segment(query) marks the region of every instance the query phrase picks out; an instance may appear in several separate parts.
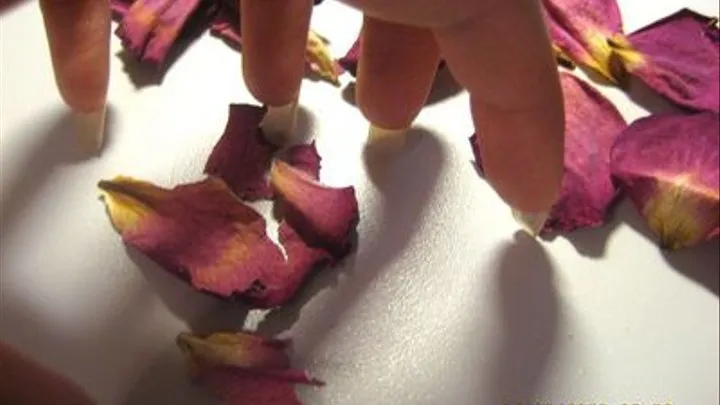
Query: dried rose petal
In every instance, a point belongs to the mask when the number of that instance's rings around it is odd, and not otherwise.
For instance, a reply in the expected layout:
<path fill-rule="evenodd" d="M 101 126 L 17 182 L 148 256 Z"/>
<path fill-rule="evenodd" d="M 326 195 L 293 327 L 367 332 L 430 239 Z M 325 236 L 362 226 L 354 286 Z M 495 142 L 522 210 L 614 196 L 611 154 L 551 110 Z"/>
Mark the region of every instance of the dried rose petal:
<path fill-rule="evenodd" d="M 624 120 L 613 104 L 588 84 L 568 73 L 559 73 L 564 97 L 565 119 L 565 132 L 564 175 L 558 200 L 552 209 L 549 217 L 540 234 L 555 232 L 569 232 L 582 228 L 597 227 L 605 223 L 607 210 L 618 194 L 612 179 L 609 166 L 610 150 L 616 137 L 627 126 Z M 482 170 L 478 144 L 479 138 L 472 136 L 471 143 L 478 167 Z"/>
<path fill-rule="evenodd" d="M 317 151 L 315 142 L 314 141 L 309 144 L 303 144 L 292 146 L 286 151 L 283 160 L 292 166 L 301 170 L 302 170 L 310 175 L 316 180 L 318 180 L 321 166 L 321 158 Z"/>
<path fill-rule="evenodd" d="M 265 405 L 300 405 L 294 389 L 293 384 L 323 385 L 320 381 L 310 378 L 306 371 L 289 369 L 289 359 L 284 351 L 286 341 L 268 340 L 249 333 L 238 333 L 216 333 L 206 337 L 200 337 L 184 333 L 178 336 L 177 342 L 186 359 L 194 376 L 227 404 L 232 405 L 248 404 Z"/>
<path fill-rule="evenodd" d="M 223 179 L 240 198 L 251 201 L 261 199 L 267 199 L 272 197 L 272 191 L 266 177 L 274 154 L 278 148 L 268 141 L 259 126 L 266 112 L 266 108 L 245 104 L 232 104 L 229 108 L 229 115 L 224 133 L 214 147 L 207 161 L 205 168 L 205 173 Z"/>
<path fill-rule="evenodd" d="M 310 65 L 311 70 L 320 77 L 337 86 L 341 85 L 338 78 L 340 71 L 339 67 L 336 63 L 328 47 L 328 42 L 311 29 L 308 36 L 306 51 L 306 60 Z"/>
<path fill-rule="evenodd" d="M 621 14 L 615 0 L 543 0 L 544 12 L 551 39 L 555 46 L 556 54 L 560 51 L 561 56 L 591 69 L 611 82 L 616 82 L 610 64 L 612 49 L 607 41 L 623 34 Z"/>
<path fill-rule="evenodd" d="M 208 18 L 214 11 L 214 3 L 201 0 L 136 0 L 126 12 L 116 32 L 129 52 L 140 60 L 159 66 L 164 64 L 169 52 L 182 33 L 186 33 L 190 31 L 202 32 L 205 28 Z M 194 24 L 188 24 L 192 18 Z"/>
<path fill-rule="evenodd" d="M 275 161 L 271 170 L 271 185 L 283 203 L 285 218 L 289 225 L 297 231 L 310 246 L 326 249 L 337 258 L 342 256 L 348 252 L 350 245 L 350 237 L 357 224 L 359 217 L 358 207 L 354 187 L 333 188 L 323 185 L 301 170 L 281 161 Z"/>
<path fill-rule="evenodd" d="M 720 142 L 720 119 L 717 113 L 704 112 L 692 115 L 666 114 L 652 116 L 636 120 L 619 136 L 611 152 L 612 173 L 620 181 L 636 207 L 646 219 L 651 229 L 659 236 L 662 248 L 674 249 L 687 247 L 717 236 L 720 216 L 720 170 L 719 166 Z"/>
<path fill-rule="evenodd" d="M 255 307 L 274 307 L 282 304 L 292 297 L 310 271 L 330 261 L 330 256 L 324 250 L 308 246 L 287 227 L 281 226 L 280 241 L 287 255 L 286 259 L 279 247 L 268 238 L 264 219 L 259 214 L 236 198 L 222 180 L 214 178 L 169 189 L 126 177 L 119 177 L 109 181 L 101 181 L 99 186 L 104 192 L 104 198 L 113 224 L 125 243 L 141 251 L 168 271 L 185 279 L 196 289 L 225 298 L 240 298 Z"/>
<path fill-rule="evenodd" d="M 344 56 L 338 59 L 338 64 L 345 70 L 349 72 L 354 76 L 358 75 L 357 74 L 357 70 L 358 62 L 360 55 L 360 38 L 358 38 Z"/>
<path fill-rule="evenodd" d="M 615 76 L 620 76 L 626 72 L 636 77 L 660 94 L 680 106 L 694 110 L 719 112 L 720 86 L 720 41 L 717 27 L 711 26 L 714 20 L 687 9 L 683 9 L 644 28 L 629 35 L 628 41 L 611 41 L 617 65 L 615 70 L 622 70 Z"/>

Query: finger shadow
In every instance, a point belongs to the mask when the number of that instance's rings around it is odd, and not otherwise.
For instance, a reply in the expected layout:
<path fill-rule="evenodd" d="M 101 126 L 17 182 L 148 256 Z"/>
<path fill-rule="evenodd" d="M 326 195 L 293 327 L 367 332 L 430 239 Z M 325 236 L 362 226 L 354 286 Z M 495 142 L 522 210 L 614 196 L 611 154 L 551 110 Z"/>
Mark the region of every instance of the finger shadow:
<path fill-rule="evenodd" d="M 116 123 L 116 113 L 112 106 L 108 104 L 106 112 L 106 121 L 103 138 L 103 143 L 98 152 L 89 152 L 82 149 L 77 140 L 72 112 L 67 109 L 55 114 L 47 126 L 34 123 L 26 125 L 30 133 L 17 134 L 18 137 L 35 139 L 33 150 L 19 162 L 12 165 L 18 168 L 14 178 L 3 179 L 0 195 L 0 235 L 6 236 L 11 233 L 16 223 L 30 206 L 33 199 L 53 177 L 54 173 L 63 167 L 80 164 L 96 157 L 110 147 Z M 12 138 L 3 136 L 3 143 L 13 142 Z M 42 133 L 31 133 L 38 128 Z"/>
<path fill-rule="evenodd" d="M 514 242 L 505 247 L 495 273 L 498 288 L 497 305 L 500 313 L 501 325 L 501 335 L 498 340 L 500 346 L 496 351 L 489 380 L 478 392 L 478 397 L 488 398 L 481 403 L 495 404 L 527 403 L 536 399 L 542 388 L 543 381 L 549 362 L 558 348 L 558 341 L 563 322 L 560 310 L 560 301 L 555 288 L 553 267 L 546 253 L 537 241 L 523 233 L 517 233 Z"/>
<path fill-rule="evenodd" d="M 214 296 L 200 292 L 194 289 L 181 277 L 171 274 L 137 250 L 125 244 L 125 249 L 128 256 L 142 274 L 148 286 L 161 300 L 169 311 L 187 324 L 189 329 L 195 333 L 206 334 L 222 330 L 242 331 L 248 312 L 248 308 L 241 304 L 230 301 L 226 301 Z"/>
<path fill-rule="evenodd" d="M 449 70 L 445 65 L 438 68 L 432 87 L 425 102 L 425 106 L 433 105 L 458 95 L 463 89 L 456 81 Z M 356 82 L 354 81 L 349 83 L 342 89 L 341 96 L 344 101 L 354 106 L 357 106 L 356 99 Z"/>
<path fill-rule="evenodd" d="M 375 185 L 380 195 L 379 214 L 368 212 L 361 214 L 369 218 L 378 216 L 377 222 L 368 220 L 355 256 L 343 264 L 340 268 L 333 270 L 343 275 L 343 279 L 322 303 L 322 307 L 306 320 L 296 340 L 303 342 L 302 355 L 310 355 L 317 347 L 321 346 L 331 330 L 342 321 L 342 316 L 354 307 L 374 280 L 387 269 L 390 264 L 405 251 L 412 237 L 416 231 L 419 220 L 424 214 L 446 160 L 446 152 L 435 134 L 420 128 L 415 128 L 410 131 L 411 142 L 401 155 L 395 156 L 385 164 L 381 174 L 375 174 Z"/>

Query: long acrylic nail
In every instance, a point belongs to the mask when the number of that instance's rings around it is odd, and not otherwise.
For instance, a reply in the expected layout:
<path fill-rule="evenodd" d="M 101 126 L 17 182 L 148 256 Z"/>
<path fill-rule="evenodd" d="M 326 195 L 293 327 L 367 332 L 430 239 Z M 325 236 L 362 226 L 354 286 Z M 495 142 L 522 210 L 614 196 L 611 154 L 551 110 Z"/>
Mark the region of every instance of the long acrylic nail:
<path fill-rule="evenodd" d="M 89 152 L 98 152 L 102 147 L 104 140 L 106 109 L 106 105 L 101 108 L 92 112 L 81 112 L 73 111 L 73 117 L 78 144 L 85 150 Z"/>
<path fill-rule="evenodd" d="M 532 237 L 537 236 L 547 220 L 549 215 L 550 214 L 545 212 L 539 213 L 530 213 L 522 212 L 517 210 L 513 210 L 513 216 Z"/>
<path fill-rule="evenodd" d="M 278 146 L 282 146 L 291 141 L 295 130 L 297 118 L 297 102 L 293 102 L 283 106 L 268 106 L 265 117 L 260 125 L 269 141 Z"/>

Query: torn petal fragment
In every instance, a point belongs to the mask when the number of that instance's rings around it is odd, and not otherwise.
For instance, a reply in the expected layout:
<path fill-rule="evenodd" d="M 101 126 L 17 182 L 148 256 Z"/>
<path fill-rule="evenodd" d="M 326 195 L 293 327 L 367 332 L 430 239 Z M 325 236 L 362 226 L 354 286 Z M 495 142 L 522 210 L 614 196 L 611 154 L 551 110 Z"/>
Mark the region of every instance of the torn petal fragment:
<path fill-rule="evenodd" d="M 277 159 L 272 165 L 271 174 L 271 183 L 273 188 L 283 204 L 285 219 L 292 228 L 296 230 L 310 246 L 326 249 L 337 258 L 346 254 L 350 246 L 350 237 L 356 226 L 359 218 L 358 206 L 354 187 L 335 188 L 326 186 L 315 180 L 310 174 Z"/>
<path fill-rule="evenodd" d="M 351 73 L 352 77 L 357 75 L 357 68 L 360 55 L 360 46 L 361 48 L 360 38 L 358 38 L 344 56 L 338 59 L 338 63 L 342 68 Z"/>
<path fill-rule="evenodd" d="M 338 78 L 339 72 L 339 68 L 327 46 L 327 41 L 311 29 L 308 36 L 306 51 L 306 59 L 309 63 L 312 71 L 322 78 L 337 86 L 340 84 Z"/>
<path fill-rule="evenodd" d="M 543 0 L 545 18 L 556 53 L 564 59 L 569 59 L 578 64 L 588 67 L 611 82 L 617 82 L 611 71 L 610 59 L 613 52 L 607 40 L 623 34 L 622 19 L 616 0 Z"/>
<path fill-rule="evenodd" d="M 232 104 L 229 108 L 228 120 L 223 134 L 213 149 L 205 165 L 205 173 L 223 179 L 240 198 L 250 201 L 272 198 L 272 193 L 266 174 L 270 167 L 273 155 L 278 149 L 268 141 L 259 125 L 266 113 L 266 108 L 245 104 Z"/>
<path fill-rule="evenodd" d="M 651 229 L 659 236 L 661 247 L 673 250 L 691 246 L 717 236 L 720 217 L 720 179 L 719 156 L 720 152 L 719 117 L 716 113 L 704 112 L 692 115 L 666 114 L 652 116 L 636 120 L 620 135 L 612 149 L 611 160 L 613 175 L 619 180 L 636 207 L 646 219 Z"/>
<path fill-rule="evenodd" d="M 303 370 L 290 369 L 290 362 L 285 350 L 286 342 L 261 337 L 253 334 L 242 332 L 220 332 L 204 337 L 183 333 L 178 336 L 177 343 L 184 355 L 194 377 L 228 405 L 252 404 L 263 405 L 300 405 L 294 389 L 293 384 L 323 385 L 321 381 L 313 379 Z"/>
<path fill-rule="evenodd" d="M 564 174 L 559 197 L 541 231 L 541 235 L 556 232 L 568 233 L 581 228 L 589 228 L 601 226 L 605 223 L 608 209 L 618 194 L 610 173 L 610 150 L 616 137 L 627 125 L 617 109 L 609 101 L 590 85 L 568 73 L 559 73 L 564 97 L 565 127 Z M 483 139 L 474 135 L 470 140 L 478 167 L 482 173 L 482 163 L 478 144 Z"/>
<path fill-rule="evenodd" d="M 683 9 L 644 28 L 629 35 L 628 39 L 633 49 L 627 52 L 628 46 L 618 48 L 616 52 L 625 70 L 642 81 L 649 87 L 676 104 L 692 110 L 718 112 L 720 108 L 720 41 L 718 28 L 712 25 L 713 19 L 699 14 L 687 9 Z M 642 55 L 639 59 L 636 54 Z"/>

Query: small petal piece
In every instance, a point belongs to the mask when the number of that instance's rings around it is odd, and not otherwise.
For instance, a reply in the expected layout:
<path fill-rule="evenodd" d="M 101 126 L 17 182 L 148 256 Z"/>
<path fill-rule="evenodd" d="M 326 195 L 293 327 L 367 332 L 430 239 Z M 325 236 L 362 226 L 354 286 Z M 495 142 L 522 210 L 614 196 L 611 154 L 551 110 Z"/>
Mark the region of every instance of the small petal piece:
<path fill-rule="evenodd" d="M 338 59 L 338 64 L 345 70 L 351 73 L 352 76 L 357 76 L 357 71 L 358 63 L 360 55 L 360 46 L 361 48 L 360 38 L 358 38 L 344 56 Z"/>
<path fill-rule="evenodd" d="M 178 336 L 177 342 L 187 361 L 193 376 L 228 405 L 252 404 L 257 405 L 300 405 L 292 384 L 324 385 L 321 381 L 310 378 L 306 372 L 289 368 L 290 361 L 285 351 L 286 342 L 263 338 L 253 334 L 242 332 L 237 333 L 222 332 L 203 337 L 183 333 Z"/>
<path fill-rule="evenodd" d="M 647 221 L 651 229 L 659 236 L 661 247 L 673 250 L 688 247 L 718 236 L 720 212 L 720 170 L 719 166 L 720 142 L 720 119 L 717 113 L 704 112 L 692 115 L 674 114 L 662 114 L 639 119 L 634 122 L 618 137 L 611 154 L 612 173 L 622 184 L 634 204 Z"/>
<path fill-rule="evenodd" d="M 309 174 L 282 161 L 276 160 L 271 169 L 271 184 L 276 193 L 283 204 L 285 219 L 292 228 L 296 230 L 310 246 L 326 249 L 337 258 L 346 254 L 350 247 L 350 237 L 356 226 L 359 218 L 358 206 L 354 187 L 335 188 L 326 186 L 317 181 Z"/>
<path fill-rule="evenodd" d="M 198 0 L 136 0 L 125 13 L 116 32 L 126 49 L 139 60 L 148 62 L 159 67 L 164 65 L 170 51 L 182 34 L 184 37 L 197 35 L 204 30 L 214 10 L 214 4 Z M 113 9 L 122 12 L 122 5 Z"/>
<path fill-rule="evenodd" d="M 126 177 L 119 177 L 109 181 L 101 181 L 99 186 L 102 190 L 111 220 L 124 242 L 144 253 L 166 270 L 187 280 L 195 289 L 228 299 L 238 298 L 255 307 L 268 308 L 283 304 L 293 296 L 305 278 L 314 269 L 331 261 L 325 250 L 308 246 L 286 225 L 280 227 L 280 240 L 288 258 L 283 257 L 282 250 L 267 237 L 265 219 L 250 207 L 238 200 L 222 180 L 212 177 L 200 182 L 178 186 L 172 189 L 165 189 L 150 183 Z"/>
<path fill-rule="evenodd" d="M 327 41 L 311 29 L 308 36 L 306 51 L 306 59 L 309 63 L 312 70 L 322 78 L 339 87 L 340 83 L 338 79 L 339 69 L 327 45 Z"/>
<path fill-rule="evenodd" d="M 568 73 L 559 73 L 564 97 L 565 121 L 565 131 L 564 174 L 559 198 L 553 207 L 545 224 L 540 231 L 541 235 L 553 232 L 567 233 L 582 228 L 598 227 L 605 223 L 607 210 L 614 201 L 618 193 L 610 174 L 610 150 L 616 137 L 627 125 L 617 109 L 594 88 L 580 79 Z M 470 140 L 478 168 L 482 173 L 482 165 L 477 144 L 481 139 L 474 135 Z M 538 220 L 532 219 L 532 226 L 536 225 Z"/>
<path fill-rule="evenodd" d="M 718 112 L 720 108 L 720 39 L 718 28 L 712 24 L 714 20 L 687 9 L 683 9 L 644 28 L 629 35 L 627 43 L 611 43 L 615 48 L 615 53 L 625 71 L 643 81 L 646 85 L 677 105 L 693 110 Z"/>
<path fill-rule="evenodd" d="M 564 60 L 569 59 L 578 64 L 588 67 L 611 82 L 617 82 L 612 73 L 610 58 L 612 54 L 612 49 L 607 40 L 623 35 L 623 25 L 621 16 L 616 0 L 543 0 L 544 12 L 550 35 L 557 56 Z"/>
<path fill-rule="evenodd" d="M 277 148 L 268 141 L 259 125 L 266 113 L 265 108 L 244 104 L 232 104 L 229 108 L 229 115 L 225 130 L 209 156 L 205 166 L 205 173 L 223 179 L 230 187 L 234 193 L 244 200 L 252 201 L 262 199 L 268 199 L 272 197 L 272 191 L 266 176 Z"/>

